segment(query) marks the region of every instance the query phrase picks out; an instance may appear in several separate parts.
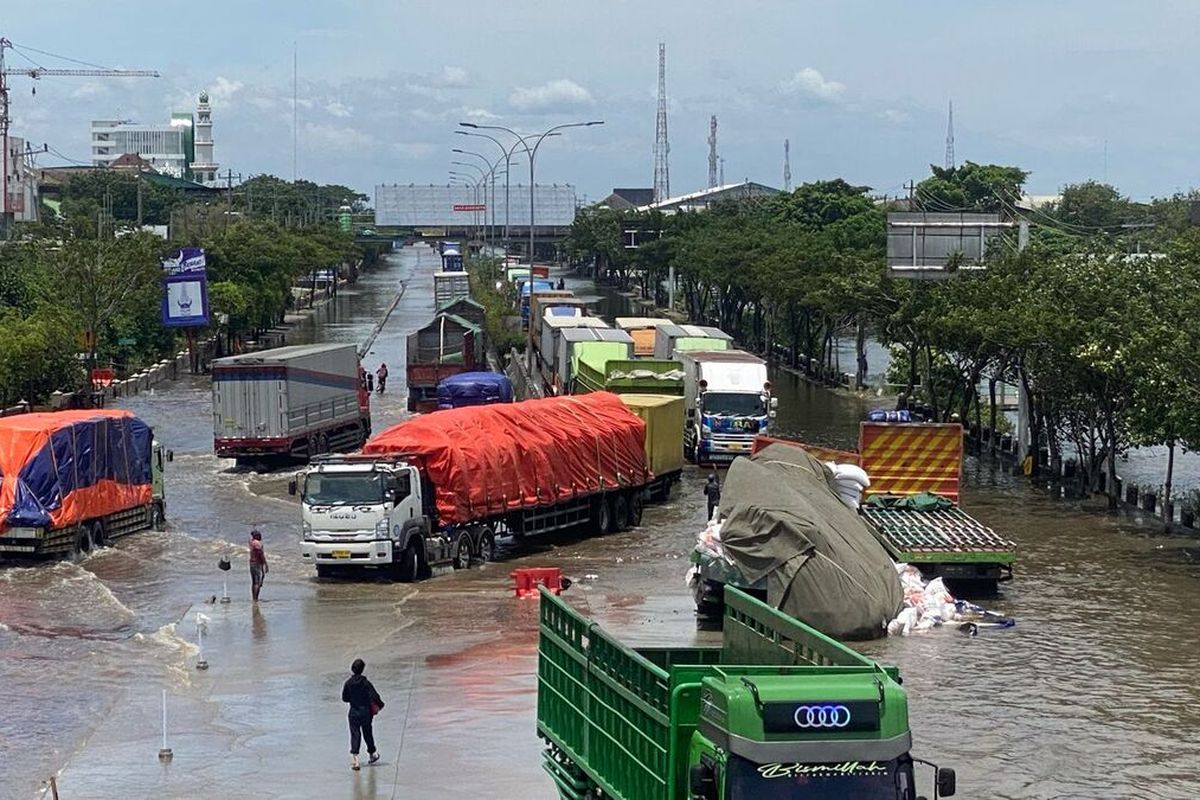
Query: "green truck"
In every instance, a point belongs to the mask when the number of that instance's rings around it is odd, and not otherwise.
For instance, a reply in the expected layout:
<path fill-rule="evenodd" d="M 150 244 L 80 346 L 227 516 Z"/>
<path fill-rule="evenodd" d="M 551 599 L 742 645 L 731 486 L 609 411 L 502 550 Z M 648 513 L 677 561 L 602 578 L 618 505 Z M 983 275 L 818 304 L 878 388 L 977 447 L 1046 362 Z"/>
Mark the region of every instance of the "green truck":
<path fill-rule="evenodd" d="M 733 588 L 726 587 L 722 644 L 718 646 L 685 648 L 629 648 L 560 599 L 542 589 L 540 610 L 537 731 L 546 744 L 544 765 L 563 800 L 838 800 L 918 800 L 915 763 L 932 767 L 935 799 L 955 794 L 955 771 L 912 758 L 907 699 L 896 668 L 880 665 L 836 641 Z"/>
<path fill-rule="evenodd" d="M 655 394 L 683 396 L 684 376 L 681 362 L 673 360 L 645 359 L 612 359 L 599 355 L 585 354 L 578 359 L 575 369 L 573 394 L 597 391 L 608 391 L 620 394 L 625 393 Z"/>

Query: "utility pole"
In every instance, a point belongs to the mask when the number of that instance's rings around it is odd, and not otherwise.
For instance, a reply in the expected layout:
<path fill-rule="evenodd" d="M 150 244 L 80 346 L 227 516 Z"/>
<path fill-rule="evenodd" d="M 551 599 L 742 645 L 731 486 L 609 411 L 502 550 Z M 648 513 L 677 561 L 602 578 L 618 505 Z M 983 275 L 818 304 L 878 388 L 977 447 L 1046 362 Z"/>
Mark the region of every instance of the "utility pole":
<path fill-rule="evenodd" d="M 909 211 L 913 210 L 915 185 L 914 181 L 911 178 L 908 183 L 903 185 L 903 188 L 907 188 L 908 193 Z"/>
<path fill-rule="evenodd" d="M 717 134 L 717 115 L 712 115 L 710 121 L 710 131 L 708 139 L 709 150 L 708 159 L 708 184 L 709 188 L 717 187 L 718 175 Z"/>
<path fill-rule="evenodd" d="M 297 181 L 298 125 L 298 50 L 294 41 L 293 52 L 293 142 L 292 165 L 292 181 L 294 185 Z"/>
<path fill-rule="evenodd" d="M 667 103 L 665 83 L 665 43 L 660 42 L 658 50 L 658 97 L 654 151 L 654 202 L 660 202 L 670 197 L 669 176 L 669 147 L 667 123 Z"/>

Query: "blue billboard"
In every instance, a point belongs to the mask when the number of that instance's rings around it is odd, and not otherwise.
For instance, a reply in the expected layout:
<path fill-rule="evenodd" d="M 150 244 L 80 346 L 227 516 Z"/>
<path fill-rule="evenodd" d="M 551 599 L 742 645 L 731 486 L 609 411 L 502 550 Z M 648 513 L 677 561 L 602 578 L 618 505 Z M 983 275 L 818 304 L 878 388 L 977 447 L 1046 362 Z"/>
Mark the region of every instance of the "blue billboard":
<path fill-rule="evenodd" d="M 207 291 L 206 261 L 204 251 L 199 248 L 183 248 L 174 256 L 162 260 L 165 275 L 162 305 L 162 319 L 165 327 L 200 327 L 209 324 L 209 307 Z"/>

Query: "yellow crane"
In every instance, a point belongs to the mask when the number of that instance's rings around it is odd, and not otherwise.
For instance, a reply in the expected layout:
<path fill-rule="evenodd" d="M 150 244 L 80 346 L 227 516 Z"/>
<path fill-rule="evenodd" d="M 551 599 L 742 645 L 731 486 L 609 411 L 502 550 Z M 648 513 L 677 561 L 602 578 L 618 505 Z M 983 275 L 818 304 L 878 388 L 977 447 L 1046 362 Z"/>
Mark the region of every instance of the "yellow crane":
<path fill-rule="evenodd" d="M 0 172 L 0 234 L 5 233 L 12 205 L 8 187 L 9 131 L 10 119 L 9 76 L 22 76 L 37 80 L 45 76 L 84 77 L 160 77 L 156 70 L 121 69 L 111 69 L 88 65 L 84 68 L 45 68 L 35 64 L 31 67 L 8 67 L 5 62 L 5 51 L 14 47 L 13 42 L 0 36 L 0 144 L 2 148 L 2 168 Z M 65 57 L 34 51 L 57 58 Z"/>

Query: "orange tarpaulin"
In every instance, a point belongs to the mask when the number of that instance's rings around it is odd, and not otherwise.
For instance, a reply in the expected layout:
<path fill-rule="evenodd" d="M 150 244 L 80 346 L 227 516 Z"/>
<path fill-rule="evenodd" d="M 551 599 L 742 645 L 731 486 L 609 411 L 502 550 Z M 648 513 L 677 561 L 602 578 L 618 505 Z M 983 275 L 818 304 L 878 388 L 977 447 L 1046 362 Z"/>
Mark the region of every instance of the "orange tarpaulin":
<path fill-rule="evenodd" d="M 41 527 L 58 528 L 151 502 L 151 467 L 152 433 L 146 424 L 125 410 L 85 410 L 27 414 L 0 418 L 0 531 L 10 527 Z"/>
<path fill-rule="evenodd" d="M 407 420 L 379 434 L 364 446 L 365 454 L 405 456 L 433 483 L 438 512 L 443 524 L 460 524 L 507 511 L 546 505 L 604 490 L 641 486 L 653 478 L 644 454 L 645 425 L 615 394 L 600 392 L 590 394 L 448 410 Z"/>

